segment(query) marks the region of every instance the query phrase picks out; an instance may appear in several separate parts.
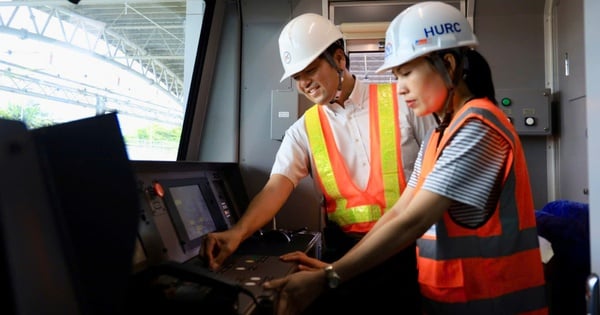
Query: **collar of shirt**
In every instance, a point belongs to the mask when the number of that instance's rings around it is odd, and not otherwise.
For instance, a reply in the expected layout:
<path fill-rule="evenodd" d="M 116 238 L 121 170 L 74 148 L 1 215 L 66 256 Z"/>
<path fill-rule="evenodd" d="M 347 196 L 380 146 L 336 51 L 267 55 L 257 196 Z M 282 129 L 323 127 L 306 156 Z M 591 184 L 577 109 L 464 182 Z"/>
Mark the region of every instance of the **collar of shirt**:
<path fill-rule="evenodd" d="M 369 85 L 356 78 L 353 90 L 346 101 L 344 103 L 344 107 L 337 103 L 330 104 L 326 106 L 326 110 L 331 110 L 335 114 L 340 114 L 344 113 L 347 114 L 363 109 L 363 106 L 368 106 L 369 89 Z"/>

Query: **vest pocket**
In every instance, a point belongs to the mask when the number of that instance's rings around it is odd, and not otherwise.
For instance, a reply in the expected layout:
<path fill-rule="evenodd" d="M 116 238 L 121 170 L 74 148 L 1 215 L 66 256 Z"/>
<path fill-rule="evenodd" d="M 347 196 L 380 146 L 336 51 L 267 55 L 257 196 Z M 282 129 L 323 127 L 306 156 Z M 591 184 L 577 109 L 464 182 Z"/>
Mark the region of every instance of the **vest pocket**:
<path fill-rule="evenodd" d="M 445 288 L 456 288 L 464 286 L 463 266 L 461 261 L 455 260 L 444 261 L 442 262 L 427 258 L 420 257 L 418 258 L 419 278 L 419 283 L 432 287 Z"/>

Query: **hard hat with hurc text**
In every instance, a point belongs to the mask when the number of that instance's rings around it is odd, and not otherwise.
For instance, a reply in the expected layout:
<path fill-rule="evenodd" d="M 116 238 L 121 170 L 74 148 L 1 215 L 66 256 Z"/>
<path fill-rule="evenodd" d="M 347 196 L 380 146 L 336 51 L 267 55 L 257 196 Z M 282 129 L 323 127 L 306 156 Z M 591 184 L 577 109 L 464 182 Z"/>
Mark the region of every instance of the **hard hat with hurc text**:
<path fill-rule="evenodd" d="M 434 1 L 427 1 L 412 5 L 399 14 L 390 24 L 386 32 L 385 55 L 384 64 L 376 71 L 380 73 L 432 52 L 452 48 L 465 46 L 474 47 L 478 45 L 478 41 L 463 13 L 455 7 L 447 3 Z"/>

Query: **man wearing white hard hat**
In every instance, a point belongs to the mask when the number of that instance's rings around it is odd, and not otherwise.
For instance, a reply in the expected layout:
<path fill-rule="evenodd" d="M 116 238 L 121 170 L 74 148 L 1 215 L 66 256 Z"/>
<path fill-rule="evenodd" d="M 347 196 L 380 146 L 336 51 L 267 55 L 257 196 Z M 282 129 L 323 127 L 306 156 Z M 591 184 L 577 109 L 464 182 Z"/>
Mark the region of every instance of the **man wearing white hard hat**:
<path fill-rule="evenodd" d="M 412 171 L 421 141 L 427 132 L 436 123 L 432 117 L 419 118 L 394 96 L 394 84 L 365 84 L 348 71 L 349 60 L 345 52 L 342 34 L 332 22 L 320 15 L 309 13 L 293 18 L 281 31 L 279 39 L 280 56 L 284 71 L 281 81 L 291 78 L 295 81 L 297 90 L 314 103 L 285 133 L 267 184 L 253 200 L 238 224 L 227 231 L 209 234 L 204 245 L 204 255 L 215 269 L 244 240 L 274 217 L 301 179 L 311 175 L 322 197 L 322 210 L 326 217 L 325 240 L 322 261 L 310 258 L 300 251 L 281 256 L 282 260 L 299 262 L 301 269 L 328 269 L 329 263 L 337 259 L 355 245 L 399 198 Z M 372 312 L 378 315 L 399 303 L 404 305 L 406 314 L 420 314 L 420 300 L 417 282 L 415 243 L 363 276 L 336 288 L 336 273 L 331 273 L 327 284 L 332 290 L 308 309 L 307 313 L 323 314 L 334 311 L 357 313 Z"/>
<path fill-rule="evenodd" d="M 276 307 L 277 314 L 298 314 L 324 291 L 322 283 L 328 280 L 328 273 L 335 272 L 342 283 L 365 274 L 417 240 L 419 279 L 424 314 L 496 315 L 515 314 L 548 314 L 543 266 L 538 240 L 532 195 L 524 152 L 514 126 L 497 105 L 490 67 L 484 57 L 475 50 L 478 41 L 464 15 L 456 8 L 444 2 L 426 1 L 409 6 L 391 22 L 386 33 L 386 52 L 384 64 L 378 71 L 391 70 L 396 77 L 397 94 L 418 116 L 434 116 L 439 125 L 430 131 L 420 150 L 412 175 L 402 196 L 354 248 L 324 271 L 303 271 L 265 283 L 265 287 L 279 291 Z M 403 305 L 399 304 L 388 313 L 403 314 Z"/>

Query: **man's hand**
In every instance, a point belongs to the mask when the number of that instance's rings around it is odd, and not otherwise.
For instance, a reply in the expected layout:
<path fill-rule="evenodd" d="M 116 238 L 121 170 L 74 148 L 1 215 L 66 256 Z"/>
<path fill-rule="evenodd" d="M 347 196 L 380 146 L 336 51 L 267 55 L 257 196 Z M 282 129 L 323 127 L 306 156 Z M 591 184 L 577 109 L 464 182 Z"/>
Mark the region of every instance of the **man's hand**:
<path fill-rule="evenodd" d="M 294 262 L 298 264 L 298 269 L 301 271 L 306 270 L 306 271 L 322 269 L 326 267 L 328 264 L 315 258 L 309 257 L 306 253 L 299 251 L 287 253 L 279 257 L 281 260 L 287 262 Z"/>
<path fill-rule="evenodd" d="M 277 293 L 275 297 L 274 306 L 275 314 L 280 315 L 287 315 L 300 314 L 324 291 L 325 285 L 325 275 L 323 270 L 315 271 L 302 271 L 291 274 L 283 278 L 274 279 L 263 284 L 263 288 L 273 290 Z"/>
<path fill-rule="evenodd" d="M 199 252 L 199 256 L 204 259 L 211 270 L 217 270 L 222 264 L 239 246 L 241 239 L 238 235 L 231 230 L 227 230 L 227 231 L 211 233 L 204 236 L 201 247 Z"/>

